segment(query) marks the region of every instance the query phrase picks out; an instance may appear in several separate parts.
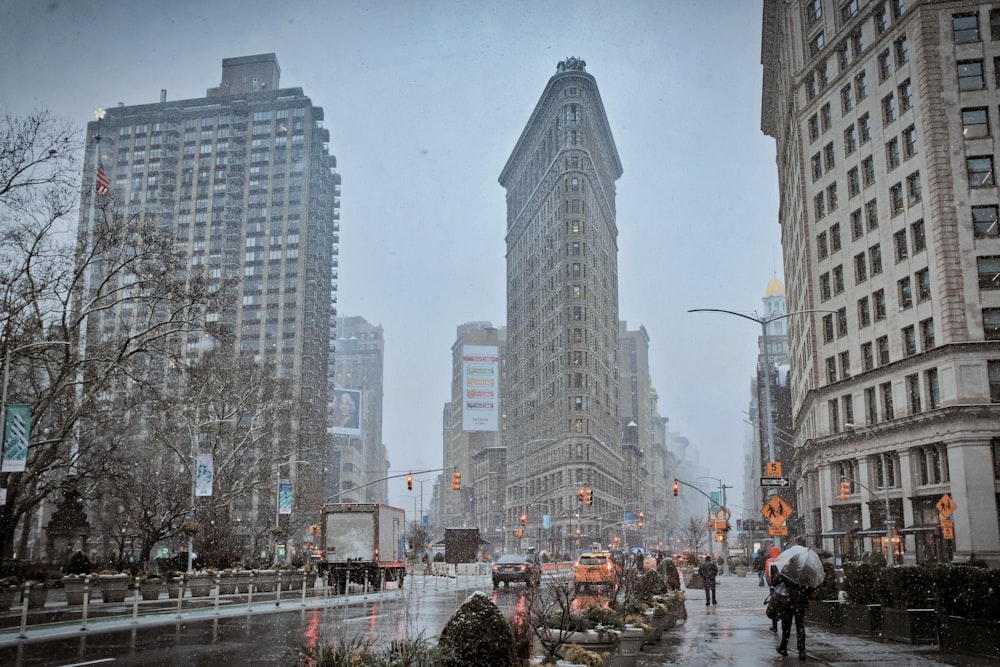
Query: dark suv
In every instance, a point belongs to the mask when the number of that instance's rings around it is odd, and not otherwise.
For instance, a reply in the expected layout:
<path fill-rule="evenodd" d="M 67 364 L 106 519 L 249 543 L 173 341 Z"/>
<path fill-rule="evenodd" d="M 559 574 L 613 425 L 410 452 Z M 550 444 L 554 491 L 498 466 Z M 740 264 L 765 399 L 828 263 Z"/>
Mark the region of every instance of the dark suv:
<path fill-rule="evenodd" d="M 501 556 L 492 567 L 492 577 L 493 587 L 498 587 L 501 582 L 508 586 L 511 582 L 523 582 L 529 587 L 539 585 L 541 580 L 541 567 L 536 560 L 523 555 L 515 554 L 507 554 Z"/>

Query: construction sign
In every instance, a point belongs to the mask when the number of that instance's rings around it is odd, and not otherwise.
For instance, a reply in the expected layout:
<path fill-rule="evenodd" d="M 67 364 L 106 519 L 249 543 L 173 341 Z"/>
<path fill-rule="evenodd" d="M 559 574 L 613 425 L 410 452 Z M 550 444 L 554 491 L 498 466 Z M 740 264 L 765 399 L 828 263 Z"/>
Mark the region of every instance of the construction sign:
<path fill-rule="evenodd" d="M 778 526 L 782 524 L 794 514 L 794 508 L 779 496 L 776 495 L 771 497 L 761 510 L 762 515 L 774 526 Z"/>

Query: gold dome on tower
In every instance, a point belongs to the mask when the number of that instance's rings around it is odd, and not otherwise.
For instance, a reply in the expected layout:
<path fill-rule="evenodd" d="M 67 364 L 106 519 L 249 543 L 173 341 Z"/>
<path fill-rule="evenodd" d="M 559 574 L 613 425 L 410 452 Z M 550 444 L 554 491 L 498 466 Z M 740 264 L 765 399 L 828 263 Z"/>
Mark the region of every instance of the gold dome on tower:
<path fill-rule="evenodd" d="M 777 296 L 785 296 L 785 290 L 780 280 L 776 277 L 773 277 L 767 284 L 765 292 L 765 298 Z"/>

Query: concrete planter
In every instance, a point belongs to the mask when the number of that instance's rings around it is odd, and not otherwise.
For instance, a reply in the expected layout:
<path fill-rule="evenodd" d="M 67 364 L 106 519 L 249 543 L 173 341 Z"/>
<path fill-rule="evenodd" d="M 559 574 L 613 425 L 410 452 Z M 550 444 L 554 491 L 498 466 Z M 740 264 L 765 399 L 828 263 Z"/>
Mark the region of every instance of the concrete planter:
<path fill-rule="evenodd" d="M 587 631 L 563 631 L 553 628 L 547 628 L 542 631 L 547 637 L 548 641 L 559 644 L 558 650 L 562 658 L 570 645 L 577 645 L 589 651 L 604 656 L 603 667 L 611 667 L 612 656 L 617 650 L 618 645 L 617 638 L 612 634 L 607 632 Z"/>
<path fill-rule="evenodd" d="M 214 584 L 214 577 L 208 574 L 195 574 L 188 578 L 187 586 L 191 593 L 191 597 L 205 597 L 209 595 Z"/>
<path fill-rule="evenodd" d="M 842 607 L 842 628 L 848 633 L 868 636 L 881 634 L 882 630 L 882 606 L 877 604 L 864 605 L 845 603 Z"/>
<path fill-rule="evenodd" d="M 235 574 L 237 582 L 237 592 L 243 594 L 248 594 L 252 580 L 256 586 L 256 581 L 254 581 L 253 572 L 251 571 L 240 571 Z M 258 588 L 254 590 L 260 590 Z"/>
<path fill-rule="evenodd" d="M 620 632 L 618 639 L 618 646 L 616 651 L 612 654 L 611 659 L 610 667 L 633 667 L 637 664 L 640 652 L 645 639 L 645 633 L 644 629 L 640 627 L 627 626 L 624 630 Z"/>
<path fill-rule="evenodd" d="M 67 605 L 83 605 L 85 591 L 90 582 L 83 577 L 70 576 L 62 578 L 62 583 L 66 599 Z"/>
<path fill-rule="evenodd" d="M 842 617 L 842 610 L 843 604 L 837 600 L 814 600 L 810 602 L 805 614 L 806 622 L 825 627 L 841 627 L 843 622 Z"/>
<path fill-rule="evenodd" d="M 100 575 L 97 577 L 101 592 L 103 602 L 108 603 L 123 603 L 129 588 L 130 578 L 128 574 L 113 574 L 111 575 Z"/>
<path fill-rule="evenodd" d="M 264 592 L 275 592 L 277 585 L 277 572 L 273 570 L 261 570 L 255 574 L 255 591 Z"/>
<path fill-rule="evenodd" d="M 148 578 L 139 582 L 139 587 L 141 596 L 143 600 L 155 600 L 159 599 L 163 586 L 163 581 L 158 578 Z"/>
<path fill-rule="evenodd" d="M 234 594 L 238 591 L 237 574 L 230 572 L 224 572 L 219 574 L 218 581 L 219 591 L 220 595 L 229 595 Z"/>
<path fill-rule="evenodd" d="M 885 606 L 882 610 L 883 628 L 883 635 L 887 639 L 913 644 L 932 644 L 937 643 L 937 617 L 934 609 L 898 609 Z"/>
<path fill-rule="evenodd" d="M 19 590 L 17 586 L 14 586 L 4 586 L 0 587 L 0 611 L 7 611 L 14 607 L 16 601 L 19 602 L 20 600 Z"/>
<path fill-rule="evenodd" d="M 47 600 L 48 592 L 47 585 L 39 583 L 41 584 L 35 584 L 30 587 L 28 595 L 28 608 L 43 608 Z"/>
<path fill-rule="evenodd" d="M 182 581 L 180 577 L 170 577 L 165 580 L 165 585 L 169 598 L 173 599 L 177 599 L 181 593 Z"/>

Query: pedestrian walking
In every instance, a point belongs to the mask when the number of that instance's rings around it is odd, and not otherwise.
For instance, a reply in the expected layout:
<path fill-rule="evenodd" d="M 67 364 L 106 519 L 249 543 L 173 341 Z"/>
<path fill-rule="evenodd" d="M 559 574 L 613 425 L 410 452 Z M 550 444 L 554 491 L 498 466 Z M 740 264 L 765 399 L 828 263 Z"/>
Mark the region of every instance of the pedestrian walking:
<path fill-rule="evenodd" d="M 706 606 L 717 604 L 716 597 L 716 578 L 718 574 L 718 567 L 712 560 L 711 556 L 706 555 L 703 563 L 699 565 L 698 572 L 702 579 L 705 591 L 706 599 Z"/>
<path fill-rule="evenodd" d="M 773 562 L 780 553 L 780 548 L 773 544 L 769 550 L 769 558 L 765 561 L 764 574 L 766 582 L 770 588 L 771 595 L 773 596 L 773 588 L 772 577 L 776 578 L 772 571 Z M 769 615 L 772 621 L 771 632 L 777 633 L 778 621 L 777 615 Z"/>
<path fill-rule="evenodd" d="M 808 601 L 815 589 L 795 583 L 779 574 L 772 580 L 775 584 L 771 594 L 771 602 L 777 618 L 781 623 L 781 637 L 777 652 L 783 656 L 788 656 L 788 646 L 793 619 L 796 630 L 796 646 L 800 660 L 807 659 L 805 644 L 806 640 L 804 621 L 804 615 L 808 606 Z"/>
<path fill-rule="evenodd" d="M 764 575 L 766 559 L 762 551 L 759 547 L 753 554 L 751 562 L 751 568 L 758 576 L 758 583 L 759 587 L 765 587 L 765 579 Z"/>

